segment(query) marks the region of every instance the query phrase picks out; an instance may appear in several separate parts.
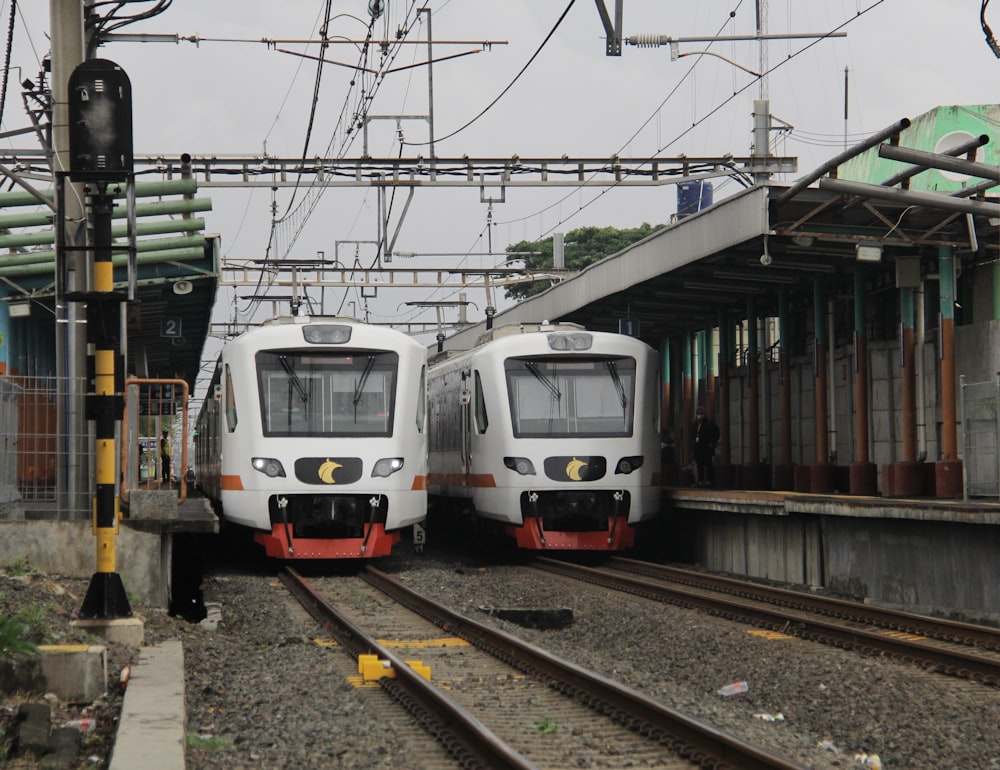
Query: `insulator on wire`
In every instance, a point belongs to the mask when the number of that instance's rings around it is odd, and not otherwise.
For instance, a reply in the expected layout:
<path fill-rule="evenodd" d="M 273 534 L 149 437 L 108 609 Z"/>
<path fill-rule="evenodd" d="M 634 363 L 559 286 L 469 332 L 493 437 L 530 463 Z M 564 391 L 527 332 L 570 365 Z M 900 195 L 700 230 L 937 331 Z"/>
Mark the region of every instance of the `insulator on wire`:
<path fill-rule="evenodd" d="M 670 42 L 669 36 L 654 34 L 641 34 L 628 37 L 627 42 L 631 45 L 639 47 L 660 47 Z"/>

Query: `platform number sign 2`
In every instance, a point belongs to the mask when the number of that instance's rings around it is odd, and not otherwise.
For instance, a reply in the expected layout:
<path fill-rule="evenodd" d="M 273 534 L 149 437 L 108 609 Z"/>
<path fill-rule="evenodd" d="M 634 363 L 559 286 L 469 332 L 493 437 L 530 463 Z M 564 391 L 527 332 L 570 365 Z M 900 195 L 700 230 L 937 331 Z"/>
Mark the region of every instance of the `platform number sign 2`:
<path fill-rule="evenodd" d="M 172 338 L 177 338 L 182 337 L 182 319 L 179 317 L 163 317 L 161 320 L 161 337 Z"/>

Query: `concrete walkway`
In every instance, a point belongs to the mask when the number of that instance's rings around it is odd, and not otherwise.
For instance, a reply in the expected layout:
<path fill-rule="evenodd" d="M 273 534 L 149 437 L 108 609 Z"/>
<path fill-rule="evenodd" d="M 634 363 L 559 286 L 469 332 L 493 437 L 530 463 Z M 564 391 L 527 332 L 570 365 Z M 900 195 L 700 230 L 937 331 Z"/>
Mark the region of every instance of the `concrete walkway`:
<path fill-rule="evenodd" d="M 132 670 L 124 698 L 120 722 L 110 762 L 110 770 L 183 770 L 185 766 L 185 716 L 183 647 L 179 639 L 142 649 L 138 663 Z"/>

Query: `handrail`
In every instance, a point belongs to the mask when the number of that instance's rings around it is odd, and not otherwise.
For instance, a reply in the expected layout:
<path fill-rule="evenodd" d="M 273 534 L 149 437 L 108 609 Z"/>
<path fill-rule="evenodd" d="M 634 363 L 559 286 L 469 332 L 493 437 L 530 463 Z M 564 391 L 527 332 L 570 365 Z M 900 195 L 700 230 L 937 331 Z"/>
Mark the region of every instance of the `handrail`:
<path fill-rule="evenodd" d="M 180 494 L 178 500 L 178 506 L 187 500 L 186 470 L 188 466 L 188 405 L 189 387 L 187 382 L 182 379 L 128 378 L 125 382 L 125 407 L 121 430 L 121 465 L 123 476 L 119 496 L 122 503 L 128 505 L 131 489 L 130 483 L 132 466 L 129 460 L 134 460 L 136 488 L 139 487 L 138 469 L 138 453 L 133 451 L 135 447 L 134 443 L 128 440 L 129 406 L 132 395 L 131 386 L 139 387 L 143 385 L 172 386 L 179 389 L 182 415 L 181 424 L 181 464 L 179 470 Z M 165 400 L 161 395 L 154 399 L 151 388 L 145 401 L 136 400 L 137 409 L 145 402 L 147 416 L 159 416 L 163 413 L 162 405 Z M 174 391 L 171 395 L 170 401 L 176 404 L 178 391 Z M 147 475 L 146 488 L 152 489 L 152 482 Z"/>

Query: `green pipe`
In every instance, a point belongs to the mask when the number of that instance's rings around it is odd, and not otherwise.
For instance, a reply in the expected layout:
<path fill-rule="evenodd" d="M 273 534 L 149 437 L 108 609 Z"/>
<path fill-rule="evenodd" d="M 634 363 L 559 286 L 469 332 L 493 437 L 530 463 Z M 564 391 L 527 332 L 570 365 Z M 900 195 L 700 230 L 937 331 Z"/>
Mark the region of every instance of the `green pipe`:
<path fill-rule="evenodd" d="M 205 229 L 205 220 L 201 218 L 188 218 L 186 219 L 174 219 L 149 222 L 136 222 L 136 235 L 140 236 L 178 232 L 193 232 Z M 20 233 L 5 235 L 0 235 L 0 247 L 9 249 L 27 246 L 53 244 L 55 235 L 54 229 L 27 233 Z M 127 224 L 112 226 L 112 237 L 121 238 L 127 236 Z M 4 258 L 0 254 L 0 262 Z"/>
<path fill-rule="evenodd" d="M 865 271 L 861 264 L 855 265 L 854 278 L 854 330 L 857 335 L 862 336 L 866 336 L 866 326 L 865 322 L 866 316 L 865 299 L 866 295 L 865 280 Z"/>
<path fill-rule="evenodd" d="M 992 268 L 992 282 L 993 288 L 992 301 L 992 316 L 993 320 L 1000 320 L 1000 262 L 994 261 Z"/>
<path fill-rule="evenodd" d="M 151 216 L 182 214 L 212 210 L 212 203 L 210 198 L 193 198 L 152 203 L 136 204 L 136 218 Z M 0 215 L 0 229 L 9 229 L 19 227 L 44 226 L 51 226 L 54 215 L 54 211 L 18 214 Z M 126 216 L 126 206 L 114 206 L 112 217 L 123 220 Z"/>
<path fill-rule="evenodd" d="M 179 248 L 199 247 L 205 243 L 204 236 L 197 235 L 172 238 L 153 239 L 137 242 L 137 253 L 144 253 Z M 45 250 L 16 255 L 10 255 L 0 258 L 0 270 L 8 266 L 12 267 L 45 263 L 53 263 L 55 259 L 55 252 L 51 250 Z M 120 244 L 114 244 L 116 251 L 124 250 L 124 246 Z"/>
<path fill-rule="evenodd" d="M 189 261 L 206 258 L 204 248 L 180 248 L 153 252 L 137 255 L 137 263 L 141 265 L 156 264 L 177 261 Z M 54 263 L 50 262 L 9 267 L 0 267 L 0 278 L 21 278 L 29 276 L 50 275 L 54 274 Z M 112 257 L 113 266 L 122 267 L 127 264 L 127 254 L 117 254 Z"/>
<path fill-rule="evenodd" d="M 789 290 L 785 287 L 780 287 L 778 294 L 778 319 L 779 349 L 782 353 L 783 358 L 787 354 L 791 347 L 788 340 L 789 326 L 788 322 L 789 304 Z"/>
<path fill-rule="evenodd" d="M 151 182 L 138 182 L 135 186 L 135 197 L 151 197 L 167 195 L 194 195 L 197 190 L 197 181 L 193 178 L 166 180 Z M 38 205 L 39 201 L 34 195 L 25 191 L 0 193 L 0 208 L 30 205 Z M 126 193 L 124 187 L 120 185 L 115 185 L 108 188 L 108 193 L 114 197 L 124 197 Z M 47 200 L 54 200 L 54 193 L 52 189 L 38 191 Z"/>

